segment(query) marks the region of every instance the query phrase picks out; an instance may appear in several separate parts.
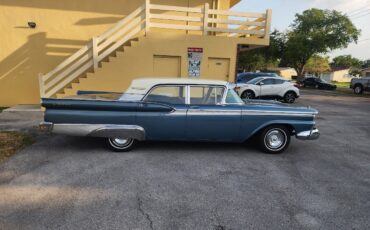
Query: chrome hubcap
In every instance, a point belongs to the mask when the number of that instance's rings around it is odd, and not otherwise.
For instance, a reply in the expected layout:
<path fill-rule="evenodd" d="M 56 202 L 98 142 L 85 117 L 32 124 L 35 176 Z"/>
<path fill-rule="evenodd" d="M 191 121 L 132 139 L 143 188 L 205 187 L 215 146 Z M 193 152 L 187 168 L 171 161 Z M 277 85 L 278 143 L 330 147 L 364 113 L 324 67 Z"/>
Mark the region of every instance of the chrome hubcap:
<path fill-rule="evenodd" d="M 360 93 L 361 89 L 360 87 L 356 87 L 355 90 L 356 93 Z"/>
<path fill-rule="evenodd" d="M 283 147 L 286 139 L 285 135 L 282 131 L 274 129 L 268 132 L 265 137 L 265 142 L 268 148 L 275 150 L 279 149 L 279 148 Z"/>
<path fill-rule="evenodd" d="M 118 138 L 113 138 L 112 142 L 116 145 L 121 147 L 124 146 L 128 145 L 130 141 L 130 139 Z"/>

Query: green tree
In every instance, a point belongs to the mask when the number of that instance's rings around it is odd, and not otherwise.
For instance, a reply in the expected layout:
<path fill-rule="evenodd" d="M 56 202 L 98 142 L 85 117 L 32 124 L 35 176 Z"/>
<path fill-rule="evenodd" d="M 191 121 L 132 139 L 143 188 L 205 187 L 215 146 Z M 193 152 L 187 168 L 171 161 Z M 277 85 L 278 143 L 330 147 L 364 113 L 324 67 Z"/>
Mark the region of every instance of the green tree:
<path fill-rule="evenodd" d="M 285 46 L 283 48 L 283 52 L 282 59 L 280 64 L 286 66 L 292 66 L 297 72 L 299 77 L 304 74 L 304 67 L 309 59 L 316 54 L 324 54 L 335 49 L 347 47 L 350 42 L 357 42 L 360 32 L 346 15 L 334 10 L 334 11 L 317 9 L 313 8 L 305 11 L 301 14 L 296 14 L 295 20 L 291 26 L 291 30 L 287 34 Z"/>
<path fill-rule="evenodd" d="M 359 59 L 355 58 L 350 55 L 341 55 L 334 58 L 331 64 L 336 67 L 353 68 L 360 68 L 362 64 L 362 63 Z"/>
<path fill-rule="evenodd" d="M 327 72 L 331 70 L 329 63 L 329 57 L 325 56 L 325 57 L 317 55 L 313 55 L 307 62 L 304 67 L 305 71 L 310 73 L 314 73 L 317 74 Z"/>
<path fill-rule="evenodd" d="M 269 67 L 277 67 L 282 54 L 281 52 L 284 45 L 284 41 L 283 37 L 284 35 L 276 30 L 271 33 L 270 38 L 270 46 L 246 51 L 240 53 L 238 59 L 238 67 L 243 69 L 247 71 L 254 71 L 268 68 Z"/>

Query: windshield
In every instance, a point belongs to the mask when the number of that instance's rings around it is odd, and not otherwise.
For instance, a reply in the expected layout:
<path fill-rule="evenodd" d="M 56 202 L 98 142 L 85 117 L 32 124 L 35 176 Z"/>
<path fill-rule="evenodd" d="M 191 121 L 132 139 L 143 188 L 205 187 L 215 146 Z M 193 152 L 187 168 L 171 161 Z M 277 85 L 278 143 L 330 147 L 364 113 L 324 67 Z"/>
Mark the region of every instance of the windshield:
<path fill-rule="evenodd" d="M 238 95 L 233 89 L 228 89 L 226 97 L 226 104 L 242 104 L 244 103 L 240 97 Z"/>

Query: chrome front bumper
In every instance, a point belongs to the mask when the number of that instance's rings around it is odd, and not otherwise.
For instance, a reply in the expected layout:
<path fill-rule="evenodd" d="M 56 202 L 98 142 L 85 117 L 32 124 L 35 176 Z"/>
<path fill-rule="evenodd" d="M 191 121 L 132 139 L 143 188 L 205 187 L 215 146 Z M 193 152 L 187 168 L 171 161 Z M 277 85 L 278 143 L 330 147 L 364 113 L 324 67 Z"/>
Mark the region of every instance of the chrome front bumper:
<path fill-rule="evenodd" d="M 296 133 L 296 138 L 302 140 L 315 140 L 319 138 L 320 134 L 318 129 L 313 129 L 311 130 L 303 131 L 297 134 Z"/>

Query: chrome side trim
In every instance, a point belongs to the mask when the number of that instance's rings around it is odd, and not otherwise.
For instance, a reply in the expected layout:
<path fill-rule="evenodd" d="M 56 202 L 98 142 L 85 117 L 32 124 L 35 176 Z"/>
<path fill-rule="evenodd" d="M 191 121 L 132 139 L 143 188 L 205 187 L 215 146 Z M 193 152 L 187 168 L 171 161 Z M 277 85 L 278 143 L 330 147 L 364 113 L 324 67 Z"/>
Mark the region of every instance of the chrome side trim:
<path fill-rule="evenodd" d="M 88 135 L 89 136 L 99 137 L 120 138 L 132 138 L 138 140 L 145 140 L 145 132 L 143 128 L 139 126 L 133 125 L 109 125 L 102 128 L 95 130 Z"/>
<path fill-rule="evenodd" d="M 62 134 L 74 136 L 83 136 L 104 137 L 109 138 L 113 137 L 122 138 L 131 138 L 139 140 L 145 140 L 145 131 L 142 127 L 134 125 L 127 125 L 105 124 L 54 124 L 52 132 L 58 134 Z"/>
<path fill-rule="evenodd" d="M 285 111 L 272 111 L 254 110 L 243 110 L 242 113 L 242 115 L 275 115 L 292 116 L 299 116 L 312 117 L 318 113 L 308 112 L 303 112 Z"/>
<path fill-rule="evenodd" d="M 319 138 L 320 134 L 318 129 L 313 129 L 311 130 L 303 131 L 297 134 L 296 133 L 296 138 L 302 140 L 315 140 Z"/>
<path fill-rule="evenodd" d="M 204 115 L 208 116 L 227 115 L 234 115 L 241 116 L 241 111 L 239 110 L 219 110 L 197 109 L 191 109 L 190 107 L 187 114 L 190 115 Z"/>

